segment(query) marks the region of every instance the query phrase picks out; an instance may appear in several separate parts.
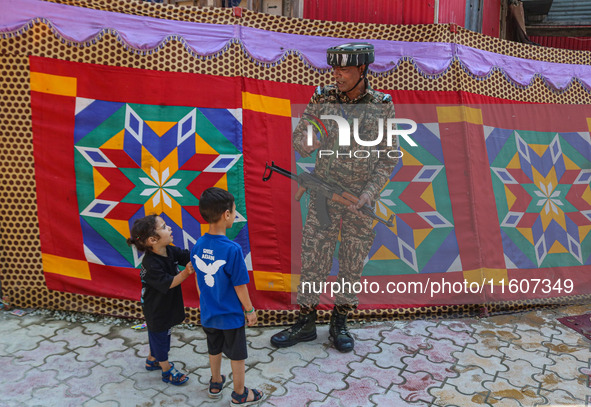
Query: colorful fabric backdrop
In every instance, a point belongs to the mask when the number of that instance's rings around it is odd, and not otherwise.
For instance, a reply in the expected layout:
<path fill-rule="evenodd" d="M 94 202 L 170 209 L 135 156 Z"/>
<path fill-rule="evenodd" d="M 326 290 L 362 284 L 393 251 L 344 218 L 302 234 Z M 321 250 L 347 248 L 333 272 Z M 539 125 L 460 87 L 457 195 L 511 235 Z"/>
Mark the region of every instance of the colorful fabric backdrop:
<path fill-rule="evenodd" d="M 137 268 L 142 255 L 124 243 L 134 220 L 151 213 L 160 214 L 173 229 L 176 245 L 189 249 L 208 228 L 198 211 L 200 193 L 211 185 L 226 188 L 236 196 L 238 219 L 227 235 L 242 246 L 251 279 L 250 287 L 255 307 L 267 310 L 266 323 L 282 323 L 289 317 L 298 278 L 299 232 L 307 208 L 293 200 L 293 184 L 278 175 L 263 183 L 262 177 L 266 161 L 285 167 L 292 165 L 291 130 L 299 118 L 295 107 L 307 103 L 316 85 L 331 82 L 322 56 L 327 46 L 356 38 L 344 34 L 304 36 L 308 22 L 288 22 L 283 29 L 270 29 L 277 18 L 246 13 L 241 21 L 228 10 L 216 10 L 217 24 L 179 14 L 173 6 L 120 4 L 118 11 L 73 7 L 66 1 L 1 0 L 0 28 L 6 48 L 17 56 L 2 56 L 10 71 L 5 100 L 26 89 L 25 109 L 14 109 L 12 129 L 15 137 L 32 141 L 32 148 L 17 153 L 3 146 L 5 157 L 24 155 L 34 162 L 34 175 L 23 167 L 13 176 L 31 180 L 34 208 L 24 194 L 19 202 L 23 211 L 34 209 L 38 238 L 32 237 L 34 278 L 25 278 L 32 291 L 17 290 L 23 271 L 18 256 L 2 270 L 3 288 L 17 304 L 92 311 L 131 316 L 138 315 L 139 281 Z M 394 227 L 375 224 L 376 237 L 362 275 L 366 282 L 420 284 L 431 289 L 410 292 L 361 294 L 361 315 L 387 315 L 398 308 L 463 311 L 471 304 L 494 303 L 517 308 L 524 300 L 572 298 L 591 292 L 591 139 L 591 114 L 585 109 L 590 100 L 591 72 L 580 54 L 532 51 L 533 59 L 522 59 L 525 52 L 466 32 L 454 39 L 440 27 L 428 26 L 410 41 L 383 40 L 404 27 L 373 27 L 365 38 L 376 45 L 377 57 L 370 80 L 375 87 L 393 95 L 397 116 L 416 121 L 415 148 L 401 140 L 402 157 L 374 208 L 383 218 L 395 214 Z M 434 283 L 475 284 L 476 291 L 433 293 Z M 182 284 L 191 318 L 196 318 L 197 295 L 194 284 Z M 291 171 L 313 171 L 313 159 L 294 162 Z M 20 80 L 19 67 L 25 67 L 26 83 Z M 336 255 L 331 278 L 339 268 Z M 18 223 L 20 214 L 10 212 Z"/>

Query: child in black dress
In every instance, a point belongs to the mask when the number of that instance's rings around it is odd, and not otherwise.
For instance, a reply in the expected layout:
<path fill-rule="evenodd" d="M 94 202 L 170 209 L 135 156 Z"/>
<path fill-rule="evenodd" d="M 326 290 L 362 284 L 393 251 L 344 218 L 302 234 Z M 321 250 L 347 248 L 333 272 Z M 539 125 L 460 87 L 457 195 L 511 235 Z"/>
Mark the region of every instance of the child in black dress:
<path fill-rule="evenodd" d="M 171 245 L 173 241 L 172 230 L 159 215 L 150 215 L 135 221 L 131 231 L 131 236 L 127 241 L 128 245 L 133 245 L 139 250 L 145 252 L 142 262 L 140 275 L 142 284 L 141 301 L 148 331 L 150 350 L 145 366 L 147 370 L 162 370 L 162 381 L 180 386 L 188 381 L 187 375 L 177 370 L 172 362 L 168 362 L 168 353 L 170 349 L 171 331 L 172 327 L 183 322 L 185 318 L 184 304 L 180 284 L 194 272 L 190 259 L 190 252 Z M 182 272 L 177 271 L 179 265 L 186 267 Z"/>

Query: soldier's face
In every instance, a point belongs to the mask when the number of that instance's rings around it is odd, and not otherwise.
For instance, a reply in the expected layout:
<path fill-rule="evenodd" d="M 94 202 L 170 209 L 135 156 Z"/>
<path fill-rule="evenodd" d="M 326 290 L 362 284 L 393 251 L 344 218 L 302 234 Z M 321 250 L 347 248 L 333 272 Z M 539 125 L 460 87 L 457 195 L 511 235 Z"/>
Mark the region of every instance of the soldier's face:
<path fill-rule="evenodd" d="M 358 67 L 356 66 L 334 67 L 332 72 L 338 89 L 343 92 L 349 91 L 356 84 L 363 73 L 364 65 Z"/>

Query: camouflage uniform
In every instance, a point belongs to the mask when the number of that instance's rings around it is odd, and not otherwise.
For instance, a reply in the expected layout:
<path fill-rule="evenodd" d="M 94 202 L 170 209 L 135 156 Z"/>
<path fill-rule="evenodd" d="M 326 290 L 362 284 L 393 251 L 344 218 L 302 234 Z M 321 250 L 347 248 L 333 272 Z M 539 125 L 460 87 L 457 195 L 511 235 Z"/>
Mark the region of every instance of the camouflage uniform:
<path fill-rule="evenodd" d="M 329 225 L 321 225 L 317 217 L 317 211 L 314 192 L 312 193 L 302 239 L 302 257 L 301 282 L 311 282 L 322 283 L 326 281 L 331 268 L 334 251 L 340 231 L 341 239 L 338 256 L 339 260 L 339 273 L 337 279 L 339 283 L 343 280 L 352 285 L 360 280 L 365 259 L 372 245 L 375 235 L 372 229 L 372 218 L 357 215 L 344 206 L 333 201 L 328 201 Z M 379 197 L 380 192 L 387 182 L 397 162 L 398 158 L 389 158 L 385 151 L 398 149 L 396 136 L 392 142 L 392 146 L 388 147 L 385 130 L 381 144 L 371 147 L 358 145 L 353 138 L 353 130 L 351 130 L 351 146 L 338 146 L 338 127 L 336 121 L 327 119 L 322 121 L 326 128 L 326 134 L 321 136 L 319 151 L 333 150 L 334 154 L 322 157 L 318 153 L 316 158 L 315 175 L 328 182 L 339 186 L 358 197 L 364 193 L 368 194 L 373 205 Z M 359 138 L 365 141 L 376 140 L 378 132 L 378 118 L 394 118 L 394 107 L 390 96 L 372 89 L 365 78 L 366 92 L 353 100 L 332 85 L 317 89 L 304 113 L 318 118 L 322 115 L 337 115 L 346 118 L 351 124 L 354 118 L 359 118 Z M 294 132 L 293 145 L 296 151 L 304 157 L 310 156 L 303 148 L 307 138 L 308 121 L 301 119 Z M 356 308 L 358 300 L 355 294 L 351 292 L 335 294 L 335 303 L 337 311 L 345 313 Z M 303 314 L 313 311 L 319 302 L 319 294 L 303 292 L 300 283 L 297 300 Z M 354 158 L 353 153 L 360 150 L 366 150 L 371 152 L 359 154 L 360 158 Z M 375 150 L 382 151 L 378 155 Z M 341 156 L 336 157 L 337 151 Z"/>

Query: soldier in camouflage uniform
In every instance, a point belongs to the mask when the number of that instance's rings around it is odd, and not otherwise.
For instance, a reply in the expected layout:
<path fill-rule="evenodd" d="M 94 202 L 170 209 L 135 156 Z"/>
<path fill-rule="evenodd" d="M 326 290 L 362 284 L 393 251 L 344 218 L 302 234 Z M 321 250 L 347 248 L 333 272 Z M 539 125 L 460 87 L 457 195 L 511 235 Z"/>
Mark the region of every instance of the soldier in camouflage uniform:
<path fill-rule="evenodd" d="M 353 284 L 360 281 L 364 263 L 375 237 L 372 227 L 372 219 L 361 214 L 358 209 L 367 203 L 373 208 L 380 192 L 387 182 L 397 162 L 398 147 L 396 136 L 389 147 L 385 134 L 380 144 L 373 146 L 364 146 L 354 141 L 351 128 L 351 145 L 340 146 L 337 120 L 324 119 L 321 124 L 327 129 L 321 132 L 320 140 L 314 138 L 310 146 L 307 134 L 308 121 L 302 119 L 294 131 L 293 146 L 300 155 L 306 157 L 318 149 L 315 167 L 315 175 L 330 183 L 338 185 L 359 198 L 357 205 L 345 206 L 333 201 L 328 201 L 329 224 L 321 224 L 317 215 L 317 203 L 315 192 L 311 193 L 308 213 L 302 237 L 301 276 L 297 300 L 300 307 L 300 314 L 295 325 L 274 335 L 270 342 L 277 347 L 288 347 L 302 341 L 316 340 L 316 307 L 319 302 L 319 294 L 302 290 L 302 282 L 325 283 L 331 268 L 335 249 L 340 231 L 341 241 L 338 252 L 339 266 L 338 282 L 344 281 Z M 351 124 L 358 118 L 359 138 L 364 141 L 377 140 L 379 118 L 394 118 L 394 108 L 390 95 L 375 91 L 370 86 L 366 76 L 368 64 L 374 61 L 373 45 L 364 43 L 353 43 L 331 48 L 327 51 L 327 61 L 333 68 L 333 74 L 336 84 L 317 88 L 302 117 L 318 119 L 323 115 L 341 116 Z M 357 307 L 358 299 L 354 292 L 347 291 L 335 294 L 335 304 L 330 323 L 330 336 L 336 349 L 342 352 L 353 351 L 354 341 L 346 327 L 347 314 Z M 397 154 L 386 154 L 387 150 Z"/>

